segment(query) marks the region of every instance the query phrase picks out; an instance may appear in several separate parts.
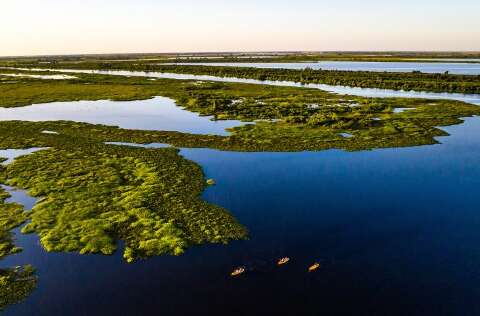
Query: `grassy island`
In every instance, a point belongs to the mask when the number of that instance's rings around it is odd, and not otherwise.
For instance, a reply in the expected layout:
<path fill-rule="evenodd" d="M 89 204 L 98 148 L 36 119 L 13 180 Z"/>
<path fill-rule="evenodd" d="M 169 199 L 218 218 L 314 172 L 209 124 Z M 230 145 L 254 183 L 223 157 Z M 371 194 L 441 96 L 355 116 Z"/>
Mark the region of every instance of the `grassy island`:
<path fill-rule="evenodd" d="M 0 268 L 0 312 L 8 306 L 19 302 L 29 295 L 32 290 L 36 287 L 37 280 L 33 267 L 26 265 L 25 267 L 5 268 Z M 4 202 L 11 196 L 4 189 L 0 187 L 0 260 L 7 256 L 20 252 L 22 250 L 14 245 L 13 236 L 11 230 L 23 224 L 27 218 L 22 206 L 18 204 Z M 0 165 L 0 173 L 3 171 Z"/>
<path fill-rule="evenodd" d="M 6 168 L 6 182 L 10 185 L 28 189 L 31 195 L 42 198 L 29 215 L 32 221 L 21 230 L 25 233 L 36 233 L 40 235 L 42 244 L 47 251 L 78 251 L 82 253 L 95 253 L 112 254 L 120 238 L 125 242 L 124 258 L 131 263 L 134 259 L 164 254 L 180 255 L 189 245 L 207 242 L 217 243 L 246 237 L 245 229 L 225 210 L 202 201 L 199 196 L 205 186 L 201 169 L 193 163 L 179 156 L 176 149 L 148 149 L 84 143 L 80 139 L 76 142 L 71 138 L 71 143 L 65 142 L 63 146 L 41 151 L 18 159 Z"/>
<path fill-rule="evenodd" d="M 22 267 L 18 267 L 10 269 L 4 269 L 0 270 L 0 312 L 4 310 L 7 306 L 19 303 L 28 296 L 35 289 L 37 282 L 37 278 L 35 275 L 35 271 L 33 267 L 29 265 Z"/>
<path fill-rule="evenodd" d="M 368 98 L 334 94 L 316 89 L 245 84 L 164 79 L 153 80 L 149 78 L 77 74 L 77 79 L 55 81 L 23 78 L 7 78 L 10 83 L 0 84 L 0 105 L 7 107 L 56 101 L 97 100 L 101 99 L 124 100 L 146 99 L 156 96 L 171 97 L 180 106 L 203 115 L 210 115 L 217 119 L 235 119 L 245 121 L 258 121 L 254 124 L 232 129 L 230 136 L 196 135 L 174 132 L 152 131 L 132 131 L 104 126 L 93 127 L 86 124 L 59 122 L 0 122 L 2 144 L 4 148 L 49 147 L 67 135 L 73 139 L 87 136 L 98 142 L 111 141 L 145 143 L 154 142 L 167 143 L 177 147 L 201 147 L 240 151 L 287 151 L 320 150 L 334 148 L 352 150 L 432 144 L 437 143 L 435 137 L 447 134 L 437 127 L 461 123 L 461 117 L 480 115 L 480 107 L 458 101 L 392 98 Z M 59 131 L 61 136 L 42 134 L 40 129 Z M 348 138 L 342 137 L 342 133 L 350 133 L 353 137 Z M 402 108 L 410 109 L 399 113 Z"/>

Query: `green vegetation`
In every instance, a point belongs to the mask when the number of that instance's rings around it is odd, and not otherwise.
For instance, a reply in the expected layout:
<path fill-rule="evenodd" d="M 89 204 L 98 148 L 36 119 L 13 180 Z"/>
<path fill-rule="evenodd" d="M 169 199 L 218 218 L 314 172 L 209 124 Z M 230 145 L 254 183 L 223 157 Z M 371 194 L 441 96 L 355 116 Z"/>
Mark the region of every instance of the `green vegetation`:
<path fill-rule="evenodd" d="M 197 55 L 185 56 L 171 56 L 167 58 L 158 56 L 154 59 L 138 59 L 136 62 L 150 63 L 155 62 L 171 62 L 180 63 L 184 62 L 195 63 L 224 62 L 249 63 L 255 62 L 270 63 L 278 63 L 283 62 L 287 63 L 296 62 L 342 61 L 371 62 L 419 62 L 435 63 L 447 61 L 450 63 L 479 63 L 480 53 L 411 53 L 383 52 L 379 53 L 371 52 L 347 53 L 343 52 L 313 53 L 274 53 L 270 54 L 266 53 L 262 54 L 225 54 L 210 56 L 207 58 Z M 467 59 L 461 61 L 449 60 L 451 59 Z M 90 61 L 96 60 L 101 62 L 101 59 L 90 59 Z M 108 59 L 110 63 L 116 59 Z"/>
<path fill-rule="evenodd" d="M 308 68 L 303 70 L 287 69 L 266 69 L 247 67 L 235 67 L 180 65 L 128 65 L 127 67 L 114 65 L 109 66 L 115 69 L 127 68 L 131 70 L 156 71 L 160 72 L 185 74 L 206 75 L 262 80 L 283 81 L 291 81 L 306 84 L 323 84 L 367 88 L 394 89 L 394 90 L 442 92 L 476 94 L 480 92 L 480 76 L 445 74 L 434 74 L 415 72 L 405 73 L 383 72 L 353 71 L 319 70 L 313 70 Z M 102 64 L 94 67 L 110 67 Z"/>
<path fill-rule="evenodd" d="M 394 98 L 379 99 L 337 95 L 314 89 L 213 82 L 202 82 L 162 79 L 152 81 L 147 78 L 97 75 L 79 75 L 77 80 L 51 81 L 31 79 L 22 79 L 18 82 L 0 86 L 0 104 L 4 106 L 18 106 L 26 104 L 66 100 L 89 100 L 106 99 L 123 100 L 148 98 L 158 95 L 172 98 L 180 105 L 191 111 L 213 116 L 217 119 L 237 119 L 245 121 L 262 120 L 253 125 L 233 128 L 231 136 L 195 135 L 173 132 L 151 131 L 130 131 L 105 126 L 60 122 L 37 123 L 19 122 L 0 122 L 0 135 L 4 148 L 64 146 L 65 139 L 88 135 L 89 141 L 100 142 L 114 141 L 143 143 L 154 142 L 171 144 L 178 147 L 201 147 L 241 151 L 285 151 L 318 150 L 333 148 L 351 150 L 432 144 L 437 142 L 434 137 L 447 134 L 436 127 L 461 123 L 460 118 L 479 114 L 480 107 L 456 101 Z M 41 134 L 42 130 L 56 130 L 60 135 Z M 395 108 L 414 108 L 402 113 L 394 113 Z M 344 138 L 339 133 L 350 133 L 354 137 Z"/>
<path fill-rule="evenodd" d="M 113 254 L 119 239 L 125 242 L 124 258 L 128 261 L 163 254 L 179 255 L 190 245 L 208 242 L 218 243 L 246 237 L 245 229 L 225 210 L 200 200 L 200 194 L 205 186 L 201 169 L 193 163 L 180 157 L 175 149 L 146 149 L 83 143 L 81 138 L 71 138 L 60 148 L 41 151 L 19 158 L 5 169 L 6 184 L 29 190 L 30 195 L 42 198 L 29 213 L 30 223 L 23 228 L 22 233 L 39 233 L 41 243 L 47 251 L 78 251 L 83 254 L 92 253 Z"/>
<path fill-rule="evenodd" d="M 17 304 L 28 296 L 35 288 L 37 283 L 37 279 L 35 275 L 35 271 L 33 267 L 29 265 L 22 268 L 18 267 L 6 270 L 0 270 L 0 312 L 4 310 L 8 305 Z"/>
<path fill-rule="evenodd" d="M 12 254 L 17 253 L 22 250 L 14 246 L 12 236 L 11 230 L 21 225 L 27 219 L 22 206 L 18 204 L 14 203 L 8 203 L 4 202 L 10 197 L 10 194 L 0 187 L 0 259 Z M 0 173 L 3 167 L 0 166 Z"/>
<path fill-rule="evenodd" d="M 405 73 L 385 72 L 351 71 L 321 70 L 313 70 L 308 68 L 303 70 L 287 69 L 267 69 L 248 67 L 196 66 L 198 65 L 170 65 L 154 63 L 120 62 L 83 62 L 81 63 L 65 63 L 49 65 L 39 64 L 15 65 L 23 67 L 32 67 L 80 69 L 122 70 L 172 73 L 200 75 L 209 75 L 221 77 L 229 77 L 260 80 L 289 81 L 300 83 L 324 84 L 355 87 L 403 90 L 476 94 L 480 93 L 480 75 L 475 75 L 436 74 L 416 72 Z"/>
<path fill-rule="evenodd" d="M 9 305 L 18 303 L 30 294 L 36 286 L 37 280 L 33 267 L 28 265 L 23 268 L 19 267 L 7 269 L 0 269 L 0 311 L 4 310 Z M 18 204 L 4 202 L 11 196 L 0 186 L 0 260 L 9 255 L 17 253 L 22 250 L 15 246 L 13 240 L 13 236 L 11 230 L 21 225 L 27 218 L 22 206 Z M 3 167 L 0 166 L 0 174 Z"/>
<path fill-rule="evenodd" d="M 108 142 L 167 143 L 177 147 L 204 148 L 235 151 L 296 151 L 338 148 L 352 150 L 432 144 L 437 142 L 435 136 L 448 135 L 437 127 L 461 123 L 461 118 L 480 114 L 480 107 L 456 101 L 412 99 L 379 99 L 337 95 L 315 89 L 227 83 L 161 79 L 82 74 L 78 74 L 75 79 L 55 81 L 29 78 L 0 76 L 0 107 L 12 107 L 44 102 L 105 99 L 120 100 L 148 99 L 157 96 L 169 97 L 188 110 L 219 119 L 238 119 L 257 123 L 231 129 L 231 136 L 197 135 L 176 132 L 129 130 L 108 126 L 63 121 L 51 122 L 0 121 L 0 148 L 49 147 L 44 150 L 19 158 L 6 167 L 0 167 L 0 182 L 25 189 L 40 200 L 31 211 L 25 212 L 20 205 L 5 202 L 9 194 L 0 189 L 0 258 L 21 251 L 14 244 L 11 230 L 29 220 L 21 232 L 38 234 L 46 251 L 77 251 L 84 254 L 91 253 L 112 254 L 121 240 L 125 246 L 123 254 L 126 261 L 164 254 L 180 255 L 190 246 L 206 243 L 225 243 L 231 240 L 247 238 L 246 229 L 226 210 L 203 201 L 200 195 L 207 185 L 215 185 L 214 179 L 206 180 L 199 166 L 181 157 L 175 148 L 152 149 L 104 144 Z M 0 270 L 0 309 L 22 300 L 35 288 L 37 280 L 32 267 Z M 395 108 L 413 108 L 401 113 L 395 113 Z M 349 133 L 352 137 L 343 137 L 341 133 Z M 57 132 L 45 134 L 45 130 Z"/>
<path fill-rule="evenodd" d="M 177 147 L 197 147 L 241 151 L 298 151 L 337 148 L 352 150 L 432 144 L 437 142 L 434 137 L 447 134 L 436 127 L 461 123 L 461 117 L 480 115 L 480 107 L 456 101 L 412 99 L 376 99 L 337 95 L 314 89 L 240 84 L 185 81 L 162 79 L 152 81 L 147 78 L 79 74 L 77 79 L 58 81 L 22 78 L 8 79 L 10 83 L 0 85 L 0 105 L 5 106 L 19 106 L 32 103 L 72 100 L 93 100 L 104 99 L 125 100 L 150 98 L 156 95 L 170 97 L 189 110 L 220 119 L 260 120 L 253 124 L 232 129 L 230 136 L 196 135 L 176 132 L 128 130 L 115 127 L 62 121 L 54 122 L 36 122 L 10 121 L 0 122 L 0 148 L 50 147 L 18 159 L 1 171 L 0 182 L 28 190 L 31 195 L 42 199 L 31 212 L 25 213 L 14 206 L 9 206 L 8 218 L 13 224 L 3 224 L 6 233 L 29 217 L 31 221 L 22 231 L 26 233 L 38 233 L 42 244 L 48 251 L 77 251 L 81 253 L 113 254 L 120 239 L 125 243 L 124 257 L 128 261 L 163 254 L 180 255 L 187 247 L 207 242 L 225 242 L 246 237 L 246 230 L 225 210 L 201 200 L 200 193 L 213 181 L 206 181 L 199 166 L 181 157 L 175 148 L 152 149 L 124 146 L 106 145 L 104 142 L 167 143 Z M 8 233 L 5 238 L 5 253 L 16 252 Z M 413 108 L 401 113 L 395 113 L 394 108 Z M 54 131 L 59 134 L 44 134 L 44 130 Z M 352 137 L 343 137 L 341 133 L 350 133 Z"/>
<path fill-rule="evenodd" d="M 180 156 L 177 148 L 152 149 L 124 146 L 109 145 L 105 142 L 167 143 L 176 147 L 205 148 L 234 151 L 299 151 L 337 148 L 351 150 L 423 145 L 438 143 L 434 137 L 448 135 L 437 127 L 462 123 L 461 118 L 480 114 L 480 107 L 456 101 L 390 98 L 380 99 L 337 95 L 314 89 L 226 83 L 79 74 L 74 79 L 51 81 L 21 77 L 0 76 L 0 107 L 15 107 L 38 103 L 81 100 L 136 100 L 162 96 L 169 97 L 188 110 L 219 119 L 237 119 L 256 123 L 232 129 L 230 136 L 196 135 L 176 132 L 128 130 L 115 127 L 63 121 L 51 122 L 0 121 L 0 148 L 46 147 L 50 148 L 20 158 L 6 167 L 0 166 L 0 183 L 25 189 L 40 200 L 31 211 L 25 212 L 20 204 L 6 202 L 10 194 L 0 187 L 0 259 L 22 250 L 14 245 L 13 230 L 28 221 L 22 232 L 39 234 L 42 246 L 48 251 L 112 254 L 121 242 L 124 246 L 123 255 L 127 262 L 164 254 L 179 255 L 191 246 L 206 243 L 223 243 L 248 237 L 246 229 L 226 210 L 201 200 L 201 194 L 207 185 L 215 185 L 215 179 L 206 179 L 200 167 Z M 418 74 L 382 74 L 343 72 L 263 70 L 247 68 L 160 66 L 150 65 L 148 61 L 124 62 L 93 62 L 74 63 L 77 68 L 88 68 L 152 70 L 265 79 L 410 89 L 425 89 L 431 91 L 479 92 L 480 77 Z M 27 265 L 23 267 L 0 269 L 0 310 L 27 297 L 36 288 L 37 280 L 33 267 Z M 70 67 L 74 57 L 58 62 L 51 60 L 57 67 Z M 395 113 L 396 108 L 412 108 L 402 113 Z M 3 69 L 0 73 L 17 73 L 17 70 Z M 33 59 L 26 64 L 36 65 L 37 60 Z M 45 134 L 44 130 L 54 131 L 58 134 Z M 343 137 L 341 133 L 347 133 L 353 137 Z M 46 71 L 39 74 L 52 74 Z"/>

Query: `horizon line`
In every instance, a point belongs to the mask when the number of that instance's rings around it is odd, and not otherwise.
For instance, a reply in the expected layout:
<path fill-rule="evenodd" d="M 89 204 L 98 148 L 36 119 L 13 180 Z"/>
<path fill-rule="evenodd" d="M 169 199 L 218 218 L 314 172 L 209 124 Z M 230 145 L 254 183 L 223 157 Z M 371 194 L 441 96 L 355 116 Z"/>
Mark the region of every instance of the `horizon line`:
<path fill-rule="evenodd" d="M 17 55 L 0 55 L 0 58 L 30 58 L 34 57 L 38 58 L 45 57 L 62 57 L 66 56 L 71 57 L 94 56 L 117 56 L 140 55 L 152 55 L 156 56 L 167 55 L 185 55 L 189 54 L 196 55 L 205 54 L 203 55 L 214 54 L 218 55 L 225 54 L 296 54 L 315 53 L 319 54 L 332 53 L 358 53 L 356 54 L 367 53 L 385 54 L 388 53 L 435 53 L 439 54 L 444 53 L 453 53 L 457 54 L 461 53 L 474 54 L 480 54 L 480 50 L 357 50 L 280 50 L 269 50 L 265 51 L 261 50 L 255 51 L 243 51 L 199 51 L 155 52 L 143 52 L 101 53 L 71 53 L 49 54 Z"/>

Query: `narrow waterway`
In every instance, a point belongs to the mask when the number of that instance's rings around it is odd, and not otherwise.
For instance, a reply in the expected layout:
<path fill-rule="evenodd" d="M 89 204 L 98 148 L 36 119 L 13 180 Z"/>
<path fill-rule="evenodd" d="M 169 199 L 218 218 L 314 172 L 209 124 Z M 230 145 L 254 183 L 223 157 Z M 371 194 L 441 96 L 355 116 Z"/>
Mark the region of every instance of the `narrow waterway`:
<path fill-rule="evenodd" d="M 280 69 L 293 69 L 300 70 L 308 68 L 316 70 L 362 71 L 387 72 L 408 72 L 419 71 L 425 73 L 443 73 L 447 72 L 452 74 L 469 75 L 480 75 L 480 65 L 479 60 L 471 59 L 470 62 L 460 63 L 461 60 L 442 60 L 443 62 L 433 59 L 431 59 L 436 62 L 423 62 L 419 61 L 409 62 L 374 62 L 352 61 L 329 61 L 307 62 L 264 63 L 260 62 L 213 62 L 191 63 L 185 62 L 175 63 L 181 65 L 195 65 L 214 66 L 237 67 L 269 68 Z"/>
<path fill-rule="evenodd" d="M 80 73 L 99 74 L 129 76 L 137 76 L 155 78 L 162 78 L 182 80 L 190 80 L 209 81 L 224 82 L 243 83 L 282 86 L 312 88 L 344 95 L 352 95 L 365 97 L 386 98 L 396 97 L 403 98 L 443 99 L 457 100 L 469 103 L 480 105 L 480 94 L 442 93 L 409 91 L 371 88 L 363 88 L 340 86 L 336 86 L 321 84 L 305 84 L 288 81 L 264 81 L 252 79 L 248 79 L 202 75 L 181 74 L 167 73 L 111 70 L 113 71 L 95 70 L 56 69 L 27 69 L 42 71 L 48 70 L 66 73 Z M 28 70 L 21 68 L 16 68 L 20 70 Z"/>

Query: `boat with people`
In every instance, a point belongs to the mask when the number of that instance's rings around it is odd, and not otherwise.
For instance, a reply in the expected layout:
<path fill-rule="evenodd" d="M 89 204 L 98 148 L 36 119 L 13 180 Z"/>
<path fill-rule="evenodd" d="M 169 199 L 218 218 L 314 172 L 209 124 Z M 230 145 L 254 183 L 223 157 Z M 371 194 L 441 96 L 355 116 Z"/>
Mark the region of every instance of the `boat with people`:
<path fill-rule="evenodd" d="M 315 263 L 308 268 L 308 272 L 312 272 L 318 269 L 319 267 L 320 269 L 320 265 L 319 263 Z"/>
<path fill-rule="evenodd" d="M 243 267 L 240 267 L 236 268 L 232 273 L 231 271 L 231 276 L 233 277 L 241 275 L 241 274 L 245 273 L 245 268 Z"/>
<path fill-rule="evenodd" d="M 290 260 L 290 258 L 288 257 L 284 257 L 280 259 L 279 259 L 277 263 L 279 265 L 283 265 L 289 262 Z"/>

